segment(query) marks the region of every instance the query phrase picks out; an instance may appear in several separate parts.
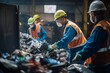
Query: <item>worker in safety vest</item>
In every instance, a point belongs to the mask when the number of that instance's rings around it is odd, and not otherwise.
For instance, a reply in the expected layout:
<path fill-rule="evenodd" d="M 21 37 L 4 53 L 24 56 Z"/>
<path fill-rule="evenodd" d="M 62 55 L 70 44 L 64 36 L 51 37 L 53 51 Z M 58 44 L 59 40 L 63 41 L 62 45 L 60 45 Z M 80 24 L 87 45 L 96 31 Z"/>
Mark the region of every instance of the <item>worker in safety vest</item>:
<path fill-rule="evenodd" d="M 47 36 L 46 32 L 42 26 L 40 22 L 40 18 L 39 15 L 34 15 L 33 18 L 31 16 L 28 20 L 28 24 L 30 25 L 29 30 L 29 32 L 31 36 L 39 41 L 44 41 L 45 40 Z"/>
<path fill-rule="evenodd" d="M 95 24 L 95 25 L 91 33 L 89 38 L 88 38 L 86 43 L 82 50 L 76 53 L 76 55 L 73 60 L 73 62 L 85 61 L 85 64 L 89 64 L 91 61 L 91 65 L 94 66 L 95 73 L 110 73 L 110 24 L 106 19 L 105 21 L 104 14 L 105 10 L 106 12 L 106 8 L 103 2 L 99 0 L 95 1 L 93 1 L 90 5 L 88 13 L 89 13 L 90 17 L 90 21 L 94 24 Z"/>
<path fill-rule="evenodd" d="M 85 44 L 86 40 L 86 39 L 80 28 L 73 22 L 67 19 L 67 13 L 66 15 L 65 11 L 61 10 L 59 10 L 55 12 L 54 17 L 55 20 L 58 27 L 65 27 L 64 30 L 62 39 L 57 42 L 55 42 L 55 43 L 51 45 L 49 49 L 52 50 L 57 48 L 58 49 L 63 49 L 61 48 L 68 50 L 69 48 L 70 52 L 69 50 L 70 56 L 70 62 L 71 62 L 76 52 L 76 51 L 80 50 L 81 47 Z"/>

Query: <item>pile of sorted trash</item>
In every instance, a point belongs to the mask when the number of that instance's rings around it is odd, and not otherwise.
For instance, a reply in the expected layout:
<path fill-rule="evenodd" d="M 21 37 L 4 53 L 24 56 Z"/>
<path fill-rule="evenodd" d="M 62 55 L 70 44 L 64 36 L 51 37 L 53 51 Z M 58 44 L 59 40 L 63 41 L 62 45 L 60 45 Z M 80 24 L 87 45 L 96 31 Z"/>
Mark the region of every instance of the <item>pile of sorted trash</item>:
<path fill-rule="evenodd" d="M 69 54 L 63 49 L 57 50 L 57 49 L 53 51 L 47 51 L 47 50 L 49 46 L 50 45 L 46 42 L 37 41 L 37 40 L 32 38 L 29 34 L 21 33 L 20 34 L 20 49 L 17 49 L 10 54 L 8 52 L 4 53 L 0 53 L 0 73 L 94 73 L 92 72 L 84 66 L 83 65 L 75 64 L 70 65 L 67 60 Z"/>
<path fill-rule="evenodd" d="M 35 39 L 31 37 L 31 35 L 24 33 L 20 32 L 20 49 L 24 50 L 25 51 L 29 51 L 34 48 L 40 48 L 43 42 L 38 41 Z"/>

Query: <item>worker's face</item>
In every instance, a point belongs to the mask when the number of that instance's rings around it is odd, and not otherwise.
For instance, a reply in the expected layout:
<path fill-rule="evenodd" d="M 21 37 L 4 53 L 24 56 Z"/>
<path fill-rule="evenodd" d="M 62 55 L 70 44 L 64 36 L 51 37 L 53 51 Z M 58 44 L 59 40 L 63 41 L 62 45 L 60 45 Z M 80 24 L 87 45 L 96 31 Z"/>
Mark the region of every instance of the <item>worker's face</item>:
<path fill-rule="evenodd" d="M 37 21 L 35 20 L 34 24 L 37 24 Z"/>
<path fill-rule="evenodd" d="M 35 23 L 36 25 L 39 21 L 40 23 L 40 19 L 39 18 L 35 20 Z"/>
<path fill-rule="evenodd" d="M 96 23 L 97 20 L 95 14 L 94 16 L 94 12 L 90 12 L 89 14 L 90 16 L 90 20 L 92 23 Z"/>
<path fill-rule="evenodd" d="M 56 23 L 58 27 L 62 27 L 63 23 L 63 18 L 60 18 L 56 20 Z"/>
<path fill-rule="evenodd" d="M 37 18 L 34 23 L 37 24 L 39 21 Z"/>
<path fill-rule="evenodd" d="M 62 24 L 60 22 L 56 21 L 56 23 L 58 27 L 62 27 Z"/>
<path fill-rule="evenodd" d="M 30 25 L 30 28 L 33 28 L 35 24 L 34 23 Z"/>

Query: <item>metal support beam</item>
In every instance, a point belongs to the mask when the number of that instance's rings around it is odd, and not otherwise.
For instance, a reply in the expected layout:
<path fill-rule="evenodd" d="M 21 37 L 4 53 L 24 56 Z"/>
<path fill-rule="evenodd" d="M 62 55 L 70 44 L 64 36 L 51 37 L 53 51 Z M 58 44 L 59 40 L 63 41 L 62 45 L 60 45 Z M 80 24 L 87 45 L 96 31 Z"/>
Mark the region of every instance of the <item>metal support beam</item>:
<path fill-rule="evenodd" d="M 35 0 L 32 0 L 32 15 L 34 15 L 35 11 Z"/>
<path fill-rule="evenodd" d="M 83 17 L 83 22 L 84 28 L 83 26 L 85 36 L 87 37 L 87 20 L 88 16 L 87 18 L 88 6 L 88 0 L 84 0 L 84 5 L 83 3 L 84 11 L 84 17 L 83 15 L 84 19 Z"/>

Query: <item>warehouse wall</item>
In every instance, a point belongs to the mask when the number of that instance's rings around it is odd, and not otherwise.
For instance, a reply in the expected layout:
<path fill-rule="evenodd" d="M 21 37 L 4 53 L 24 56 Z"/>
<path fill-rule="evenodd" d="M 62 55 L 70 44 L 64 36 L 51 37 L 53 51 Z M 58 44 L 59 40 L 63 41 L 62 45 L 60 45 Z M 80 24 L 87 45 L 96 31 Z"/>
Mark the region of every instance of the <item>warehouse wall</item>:
<path fill-rule="evenodd" d="M 74 5 L 67 5 L 69 6 L 63 5 L 58 5 L 56 10 L 61 9 L 67 12 L 68 16 L 70 17 L 70 15 L 73 14 L 73 16 L 71 16 L 72 18 L 69 18 L 73 21 L 79 22 L 82 21 L 82 16 L 78 10 L 77 7 L 72 6 Z M 44 5 L 35 5 L 34 9 L 35 8 L 34 12 L 35 10 L 35 14 L 39 14 L 43 20 L 44 19 L 46 21 L 52 21 L 55 19 L 53 18 L 54 14 L 53 13 L 49 14 L 48 13 L 44 13 Z M 28 15 L 33 16 L 32 12 L 33 10 L 32 5 L 19 5 L 20 12 L 23 14 L 27 14 Z M 82 13 L 82 6 L 81 6 L 79 7 L 78 7 L 81 11 Z"/>
<path fill-rule="evenodd" d="M 28 27 L 27 22 L 29 17 L 34 15 L 35 14 L 39 14 L 42 19 L 47 22 L 49 22 L 54 20 L 54 13 L 48 14 L 49 13 L 44 13 L 44 7 L 45 3 L 47 5 L 57 5 L 57 9 L 56 10 L 60 9 L 64 10 L 67 14 L 69 19 L 78 24 L 78 27 L 79 25 L 81 29 L 83 25 L 82 24 L 82 14 L 80 13 L 83 13 L 83 4 L 82 2 L 84 1 L 80 0 L 80 1 L 75 0 L 75 3 L 73 0 L 72 2 L 66 1 L 62 1 L 56 0 L 58 1 L 53 1 L 45 2 L 47 1 L 41 2 L 43 1 L 37 1 L 35 0 L 35 3 L 32 3 L 34 2 L 28 0 L 25 2 L 24 0 L 22 1 L 17 0 L 9 1 L 7 0 L 2 2 L 6 2 L 11 3 L 9 4 L 15 4 L 19 6 L 19 10 L 20 14 L 19 13 L 20 17 L 20 21 L 22 24 L 21 28 L 20 29 L 21 32 L 28 33 L 28 29 L 29 25 Z M 56 31 L 52 31 L 53 29 L 52 27 L 51 31 L 47 31 L 48 36 L 49 36 L 48 38 L 52 37 L 51 38 L 55 36 L 50 35 Z M 51 41 L 52 43 L 55 41 Z M 61 31 L 60 35 L 62 33 Z M 54 40 L 57 41 L 57 40 L 58 39 Z M 33 5 L 34 4 L 36 5 Z"/>

